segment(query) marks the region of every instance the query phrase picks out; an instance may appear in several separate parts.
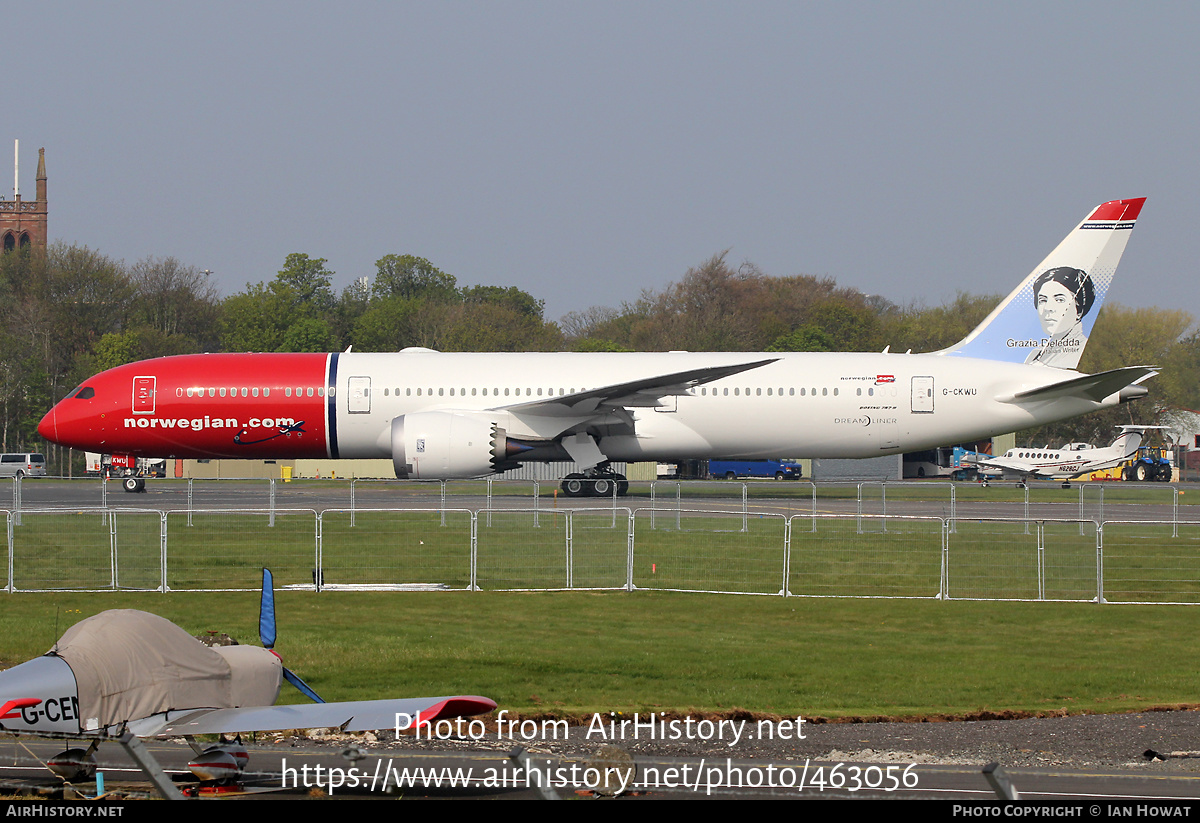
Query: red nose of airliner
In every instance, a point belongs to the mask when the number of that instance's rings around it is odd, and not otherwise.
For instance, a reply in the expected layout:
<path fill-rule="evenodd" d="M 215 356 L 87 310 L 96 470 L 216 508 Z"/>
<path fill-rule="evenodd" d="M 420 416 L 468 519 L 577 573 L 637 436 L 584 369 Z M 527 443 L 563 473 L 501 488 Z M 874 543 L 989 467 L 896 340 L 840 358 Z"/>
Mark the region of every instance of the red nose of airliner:
<path fill-rule="evenodd" d="M 48 441 L 71 448 L 84 448 L 95 433 L 100 418 L 87 400 L 80 400 L 70 396 L 52 407 L 38 424 L 38 433 Z"/>
<path fill-rule="evenodd" d="M 43 439 L 57 443 L 56 409 L 57 405 L 47 412 L 37 426 L 37 430 L 39 434 Z"/>

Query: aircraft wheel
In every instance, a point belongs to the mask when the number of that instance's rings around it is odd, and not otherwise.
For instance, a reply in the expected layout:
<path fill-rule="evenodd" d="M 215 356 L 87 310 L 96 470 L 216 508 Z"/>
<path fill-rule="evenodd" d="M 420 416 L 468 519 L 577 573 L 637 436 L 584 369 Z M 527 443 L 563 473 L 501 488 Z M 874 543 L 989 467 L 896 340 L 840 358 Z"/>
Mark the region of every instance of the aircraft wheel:
<path fill-rule="evenodd" d="M 617 475 L 617 496 L 622 497 L 627 496 L 629 488 L 629 483 L 624 475 Z"/>
<path fill-rule="evenodd" d="M 136 493 L 144 490 L 144 481 L 139 478 L 133 477 L 127 477 L 122 482 L 123 490 L 127 493 Z"/>
<path fill-rule="evenodd" d="M 561 485 L 562 490 L 568 497 L 578 497 L 582 496 L 586 493 L 583 479 L 581 474 L 576 473 L 568 475 L 563 481 Z"/>
<path fill-rule="evenodd" d="M 589 481 L 590 489 L 590 494 L 597 497 L 607 497 L 611 496 L 613 489 L 613 479 L 606 477 L 599 477 Z"/>

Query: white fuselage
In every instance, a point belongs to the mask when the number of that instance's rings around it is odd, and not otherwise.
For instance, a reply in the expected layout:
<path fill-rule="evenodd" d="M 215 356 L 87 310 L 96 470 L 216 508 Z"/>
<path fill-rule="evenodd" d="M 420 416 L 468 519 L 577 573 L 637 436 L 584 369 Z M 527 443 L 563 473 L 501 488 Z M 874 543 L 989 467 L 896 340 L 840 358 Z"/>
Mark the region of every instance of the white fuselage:
<path fill-rule="evenodd" d="M 341 354 L 337 370 L 337 440 L 339 457 L 391 457 L 391 419 L 419 411 L 502 409 L 666 373 L 774 358 L 775 362 L 687 390 L 686 394 L 662 399 L 662 406 L 631 409 L 632 429 L 615 412 L 609 425 L 594 426 L 601 450 L 613 461 L 794 457 L 870 457 L 977 439 L 1079 414 L 1118 402 L 1115 395 L 1102 404 L 1076 398 L 1021 405 L 997 399 L 1063 380 L 1066 374 L 1058 369 L 934 355 L 827 353 L 748 354 L 744 353 L 582 354 L 563 353 L 465 354 L 463 353 Z M 509 436 L 535 439 L 553 434 L 535 419 L 508 430 Z M 352 413 L 349 400 L 357 395 L 362 408 Z M 368 389 L 369 402 L 362 402 L 362 389 Z"/>

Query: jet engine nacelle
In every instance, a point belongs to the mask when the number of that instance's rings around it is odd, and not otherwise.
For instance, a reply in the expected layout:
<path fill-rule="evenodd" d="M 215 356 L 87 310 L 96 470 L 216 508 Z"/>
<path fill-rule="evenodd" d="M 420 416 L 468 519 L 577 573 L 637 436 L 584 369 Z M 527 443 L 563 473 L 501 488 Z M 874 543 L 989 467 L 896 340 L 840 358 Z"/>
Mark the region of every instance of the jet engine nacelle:
<path fill-rule="evenodd" d="M 509 415 L 505 412 L 444 410 L 412 413 L 393 418 L 391 430 L 391 441 L 394 467 L 397 477 L 419 479 L 466 479 L 492 474 L 510 467 L 507 452 L 507 427 Z"/>

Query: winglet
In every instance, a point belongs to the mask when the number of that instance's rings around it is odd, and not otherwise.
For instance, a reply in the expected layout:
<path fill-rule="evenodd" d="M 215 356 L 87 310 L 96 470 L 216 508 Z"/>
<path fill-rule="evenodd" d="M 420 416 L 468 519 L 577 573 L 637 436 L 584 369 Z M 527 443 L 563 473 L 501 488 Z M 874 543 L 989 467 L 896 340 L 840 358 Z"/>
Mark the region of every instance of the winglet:
<path fill-rule="evenodd" d="M 448 717 L 470 716 L 485 713 L 496 709 L 497 704 L 488 698 L 477 696 L 457 696 L 442 701 L 419 711 L 416 725 L 420 726 Z"/>

